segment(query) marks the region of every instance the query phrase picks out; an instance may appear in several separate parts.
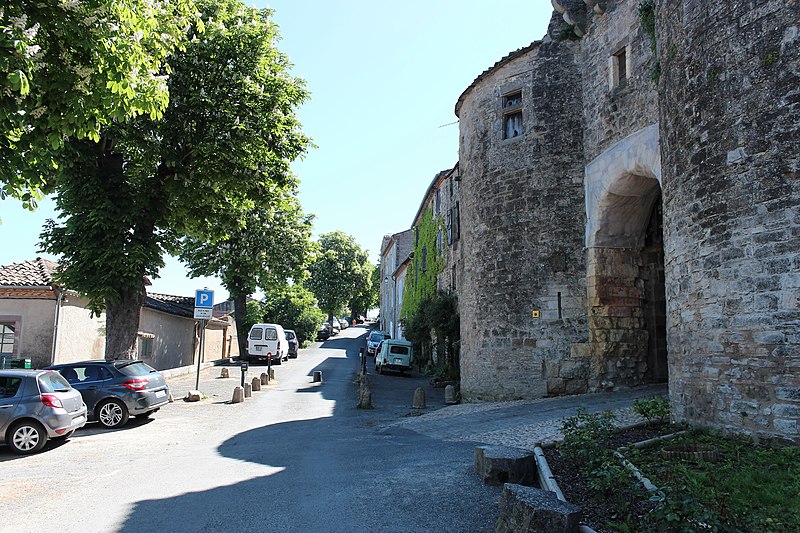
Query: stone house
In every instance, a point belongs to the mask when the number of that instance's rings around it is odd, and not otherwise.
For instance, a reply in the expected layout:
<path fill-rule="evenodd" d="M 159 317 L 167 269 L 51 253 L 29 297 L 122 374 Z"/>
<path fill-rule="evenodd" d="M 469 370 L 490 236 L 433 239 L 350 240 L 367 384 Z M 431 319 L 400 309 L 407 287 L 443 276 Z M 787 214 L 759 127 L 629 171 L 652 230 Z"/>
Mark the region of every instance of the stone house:
<path fill-rule="evenodd" d="M 105 315 L 93 316 L 87 308 L 88 301 L 77 293 L 54 283 L 53 276 L 57 263 L 40 258 L 32 260 L 0 266 L 0 354 L 9 357 L 28 357 L 32 359 L 32 366 L 39 368 L 53 364 L 103 358 L 105 347 Z M 193 319 L 193 298 L 148 293 L 141 311 L 138 338 L 138 357 L 159 370 L 195 364 L 199 345 L 199 322 Z M 216 317 L 207 323 L 204 357 L 208 361 L 237 354 L 235 325 L 229 317 Z"/>
<path fill-rule="evenodd" d="M 455 103 L 460 129 L 459 157 L 462 281 L 457 286 L 461 319 L 461 392 L 466 400 L 505 400 L 598 391 L 668 380 L 675 419 L 800 442 L 800 63 L 800 3 L 775 0 L 752 2 L 668 2 L 552 0 L 555 10 L 546 37 L 509 54 L 476 78 Z"/>
<path fill-rule="evenodd" d="M 400 303 L 402 296 L 398 292 L 398 282 L 397 273 L 398 269 L 413 251 L 413 234 L 411 230 L 384 236 L 381 246 L 380 269 L 381 284 L 380 289 L 380 329 L 395 338 L 401 338 L 400 313 Z M 402 291 L 405 270 L 403 270 L 403 276 L 400 281 L 400 290 Z"/>

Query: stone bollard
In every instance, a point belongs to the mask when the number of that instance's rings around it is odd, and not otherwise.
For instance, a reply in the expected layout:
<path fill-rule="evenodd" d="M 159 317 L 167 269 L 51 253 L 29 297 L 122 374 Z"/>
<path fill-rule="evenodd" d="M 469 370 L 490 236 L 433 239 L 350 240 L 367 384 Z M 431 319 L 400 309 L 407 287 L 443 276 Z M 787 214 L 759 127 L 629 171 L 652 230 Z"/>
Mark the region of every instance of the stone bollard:
<path fill-rule="evenodd" d="M 444 393 L 444 400 L 446 404 L 451 405 L 456 404 L 457 400 L 455 388 L 453 385 L 446 385 Z"/>
<path fill-rule="evenodd" d="M 221 370 L 220 378 L 229 378 L 229 369 L 225 367 L 224 366 Z"/>
<path fill-rule="evenodd" d="M 419 386 L 414 392 L 413 396 L 412 407 L 414 409 L 422 409 L 426 408 L 426 401 L 425 394 L 424 390 Z"/>
<path fill-rule="evenodd" d="M 267 373 L 263 373 L 263 371 L 260 376 L 260 379 L 261 385 L 265 385 L 264 386 L 269 384 L 269 379 Z"/>
<path fill-rule="evenodd" d="M 269 380 L 272 381 L 275 379 L 275 370 L 271 368 L 269 370 Z"/>
<path fill-rule="evenodd" d="M 244 397 L 247 398 L 251 398 L 252 396 L 252 384 L 248 382 L 249 383 L 245 383 L 244 388 Z"/>
<path fill-rule="evenodd" d="M 314 371 L 313 376 L 313 382 L 315 383 L 322 382 L 322 372 L 320 371 Z"/>
<path fill-rule="evenodd" d="M 190 390 L 184 398 L 184 401 L 189 402 L 195 402 L 200 401 L 200 400 L 202 396 L 200 391 L 198 390 Z"/>
<path fill-rule="evenodd" d="M 240 403 L 244 401 L 244 389 L 240 386 L 236 386 L 233 391 L 233 393 L 231 403 Z"/>
<path fill-rule="evenodd" d="M 363 409 L 373 409 L 372 398 L 372 394 L 369 385 L 369 379 L 367 374 L 361 374 L 360 378 L 359 387 L 360 385 L 359 402 L 356 408 Z"/>
<path fill-rule="evenodd" d="M 261 389 L 261 381 L 259 377 L 253 377 L 252 382 L 252 391 L 260 391 Z"/>

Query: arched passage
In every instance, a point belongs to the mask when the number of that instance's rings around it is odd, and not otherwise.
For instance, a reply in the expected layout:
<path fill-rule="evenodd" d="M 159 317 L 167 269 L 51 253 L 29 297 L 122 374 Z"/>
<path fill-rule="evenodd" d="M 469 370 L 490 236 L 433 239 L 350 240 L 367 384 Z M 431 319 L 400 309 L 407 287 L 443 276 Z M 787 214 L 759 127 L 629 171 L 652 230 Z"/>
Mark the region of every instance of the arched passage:
<path fill-rule="evenodd" d="M 667 381 L 666 308 L 660 174 L 660 156 L 658 142 L 658 126 L 654 125 L 623 139 L 586 166 L 587 227 L 586 232 L 590 342 L 593 372 L 597 388 Z"/>

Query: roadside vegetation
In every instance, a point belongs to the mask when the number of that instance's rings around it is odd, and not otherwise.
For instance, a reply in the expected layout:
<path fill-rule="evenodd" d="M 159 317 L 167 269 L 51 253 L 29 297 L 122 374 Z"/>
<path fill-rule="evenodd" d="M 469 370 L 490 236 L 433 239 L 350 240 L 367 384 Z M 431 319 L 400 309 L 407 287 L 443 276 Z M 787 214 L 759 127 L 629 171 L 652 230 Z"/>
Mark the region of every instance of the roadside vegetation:
<path fill-rule="evenodd" d="M 666 399 L 653 398 L 638 401 L 633 409 L 649 421 L 643 426 L 622 430 L 616 429 L 612 412 L 590 413 L 582 411 L 564 420 L 562 428 L 564 439 L 557 448 L 546 451 L 548 461 L 567 500 L 581 507 L 588 523 L 599 532 L 739 532 L 743 531 L 786 532 L 800 531 L 800 448 L 777 442 L 754 442 L 750 439 L 699 429 L 691 429 L 670 439 L 653 443 L 641 449 L 630 447 L 637 442 L 687 429 L 667 422 L 668 404 Z M 614 453 L 620 447 L 623 456 L 654 484 L 657 489 L 650 493 Z"/>

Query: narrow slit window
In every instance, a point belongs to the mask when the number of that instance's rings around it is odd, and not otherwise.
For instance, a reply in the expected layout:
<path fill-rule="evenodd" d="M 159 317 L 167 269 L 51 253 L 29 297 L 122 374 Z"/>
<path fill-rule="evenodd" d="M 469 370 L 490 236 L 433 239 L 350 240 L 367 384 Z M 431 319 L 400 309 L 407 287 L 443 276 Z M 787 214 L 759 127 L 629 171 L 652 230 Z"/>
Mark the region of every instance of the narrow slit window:
<path fill-rule="evenodd" d="M 628 74 L 628 58 L 627 47 L 623 47 L 612 55 L 611 61 L 612 75 L 612 88 L 623 87 L 627 84 Z"/>
<path fill-rule="evenodd" d="M 503 110 L 503 139 L 509 139 L 521 136 L 523 132 L 522 95 L 522 91 L 517 91 L 503 96 L 502 104 Z"/>

